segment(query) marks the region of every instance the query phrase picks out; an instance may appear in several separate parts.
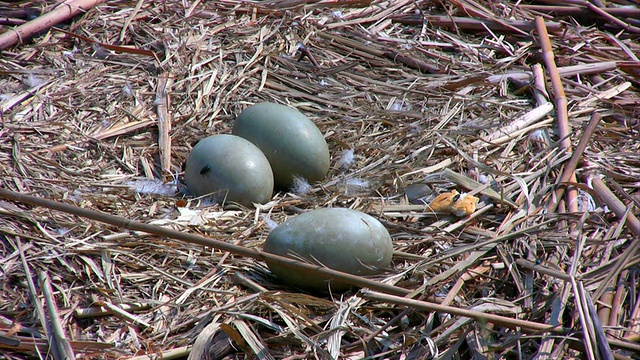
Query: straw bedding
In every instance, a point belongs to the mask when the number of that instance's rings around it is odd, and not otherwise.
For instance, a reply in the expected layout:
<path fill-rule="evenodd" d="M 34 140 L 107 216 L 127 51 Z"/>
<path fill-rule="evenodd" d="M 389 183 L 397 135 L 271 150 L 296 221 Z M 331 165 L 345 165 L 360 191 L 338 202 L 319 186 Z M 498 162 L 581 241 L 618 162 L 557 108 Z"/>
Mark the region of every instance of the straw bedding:
<path fill-rule="evenodd" d="M 2 193 L 0 205 L 0 358 L 179 358 L 342 359 L 513 358 L 636 358 L 640 352 L 639 240 L 640 236 L 640 60 L 640 6 L 637 1 L 541 1 L 531 2 L 368 0 L 96 2 L 71 19 L 45 24 L 31 37 L 0 45 L 0 168 Z M 55 210 L 11 199 L 6 189 L 259 250 L 273 226 L 306 210 L 347 206 L 378 218 L 393 236 L 393 266 L 378 276 L 362 280 L 372 285 L 332 295 L 308 293 L 279 282 L 261 260 Z M 332 166 L 325 180 L 276 193 L 270 202 L 255 209 L 220 205 L 185 195 L 181 167 L 194 143 L 207 135 L 231 132 L 234 118 L 248 105 L 266 101 L 289 105 L 305 113 L 324 134 L 332 154 Z M 10 37 L 13 26 L 36 21 L 56 7 L 55 2 L 2 2 L 3 36 Z M 463 217 L 434 213 L 424 204 L 451 189 L 481 198 L 475 213 Z"/>

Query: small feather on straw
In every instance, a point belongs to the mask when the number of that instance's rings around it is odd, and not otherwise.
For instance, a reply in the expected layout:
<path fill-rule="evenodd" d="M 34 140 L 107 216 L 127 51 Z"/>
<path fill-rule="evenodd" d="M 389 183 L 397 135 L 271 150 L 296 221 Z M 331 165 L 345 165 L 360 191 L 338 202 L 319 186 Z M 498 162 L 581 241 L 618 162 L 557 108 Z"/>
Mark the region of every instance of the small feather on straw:
<path fill-rule="evenodd" d="M 305 195 L 311 191 L 312 187 L 309 183 L 305 178 L 298 175 L 294 175 L 293 178 L 293 184 L 291 188 L 291 191 L 295 194 L 301 196 Z"/>
<path fill-rule="evenodd" d="M 168 183 L 166 184 L 159 180 L 155 179 L 138 179 L 136 180 L 129 181 L 124 184 L 132 187 L 135 192 L 142 194 L 151 194 L 167 196 L 171 196 L 175 194 L 177 190 L 177 187 L 175 183 Z"/>
<path fill-rule="evenodd" d="M 336 164 L 338 168 L 346 169 L 350 167 L 355 161 L 355 154 L 353 149 L 346 149 L 341 152 L 340 157 L 337 163 Z"/>

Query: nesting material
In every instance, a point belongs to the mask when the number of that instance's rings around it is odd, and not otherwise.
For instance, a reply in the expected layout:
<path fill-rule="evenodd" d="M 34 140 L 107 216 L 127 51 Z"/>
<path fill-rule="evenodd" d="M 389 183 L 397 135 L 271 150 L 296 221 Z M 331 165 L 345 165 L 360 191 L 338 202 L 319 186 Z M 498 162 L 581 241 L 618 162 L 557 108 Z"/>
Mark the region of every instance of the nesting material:
<path fill-rule="evenodd" d="M 477 204 L 479 200 L 477 197 L 464 193 L 459 193 L 455 190 L 450 191 L 452 192 L 443 193 L 437 196 L 428 206 L 432 211 L 450 213 L 460 217 L 469 215 L 475 212 Z"/>
<path fill-rule="evenodd" d="M 9 189 L 176 230 L 182 235 L 198 235 L 260 251 L 272 228 L 313 209 L 348 208 L 369 214 L 383 224 L 392 238 L 393 259 L 385 271 L 360 279 L 363 288 L 381 284 L 449 307 L 427 308 L 418 300 L 363 299 L 364 291 L 318 296 L 302 292 L 277 280 L 264 261 L 222 249 L 104 224 L 94 219 L 0 198 L 0 313 L 0 354 L 15 358 L 34 358 L 68 346 L 54 343 L 64 336 L 76 354 L 58 354 L 70 358 L 114 358 L 185 357 L 197 337 L 210 346 L 202 353 L 214 358 L 306 359 L 431 358 L 469 348 L 462 356 L 518 357 L 595 358 L 601 353 L 623 358 L 637 353 L 640 311 L 637 303 L 640 181 L 639 101 L 640 43 L 636 34 L 640 7 L 621 2 L 532 1 L 292 0 L 251 1 L 22 1 L 20 11 L 5 11 L 0 37 L 0 153 L 0 194 Z M 215 195 L 195 199 L 186 195 L 184 163 L 198 140 L 216 134 L 232 134 L 237 115 L 255 103 L 273 102 L 301 112 L 318 128 L 328 147 L 327 171 L 294 193 L 287 183 L 256 206 L 218 205 Z M 51 22 L 51 9 L 86 2 L 73 22 Z M 33 280 L 48 272 L 56 291 L 50 299 Z M 45 325 L 57 318 L 63 333 L 52 336 Z M 213 354 L 220 344 L 242 354 Z M 194 175 L 204 177 L 215 169 L 202 165 Z M 447 193 L 431 204 L 439 213 L 425 206 L 445 188 Z M 33 32 L 18 39 L 22 22 Z M 476 188 L 472 196 L 449 191 Z M 33 299 L 47 303 L 41 315 Z M 100 302 L 129 312 L 114 313 Z M 488 204 L 479 211 L 475 196 Z M 174 174 L 179 192 L 172 195 Z M 27 10 L 36 10 L 33 24 Z M 15 46 L 2 41 L 13 36 Z"/>

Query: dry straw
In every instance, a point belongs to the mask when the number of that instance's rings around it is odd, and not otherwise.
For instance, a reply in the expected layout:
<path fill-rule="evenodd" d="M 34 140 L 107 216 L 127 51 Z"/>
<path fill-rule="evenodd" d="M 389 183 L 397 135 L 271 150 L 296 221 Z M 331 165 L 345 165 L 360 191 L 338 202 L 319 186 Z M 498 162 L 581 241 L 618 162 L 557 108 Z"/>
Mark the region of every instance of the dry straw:
<path fill-rule="evenodd" d="M 472 358 L 629 358 L 640 352 L 639 238 L 640 194 L 640 81 L 639 6 L 595 1 L 518 2 L 377 0 L 169 1 L 74 1 L 25 2 L 21 9 L 0 7 L 0 175 L 0 351 L 16 358 L 225 358 L 295 359 L 318 358 Z M 323 132 L 332 153 L 332 166 L 324 181 L 304 185 L 304 191 L 279 192 L 257 209 L 229 208 L 184 195 L 181 166 L 193 145 L 208 134 L 229 133 L 236 115 L 250 104 L 267 101 L 290 105 L 305 113 Z M 393 265 L 379 276 L 363 278 L 291 260 L 272 258 L 362 286 L 342 294 L 309 294 L 279 282 L 266 267 L 261 245 L 274 225 L 306 210 L 328 207 L 350 207 L 376 216 L 393 235 Z M 454 190 L 481 198 L 476 211 L 465 218 L 430 211 L 426 205 L 438 194 Z"/>

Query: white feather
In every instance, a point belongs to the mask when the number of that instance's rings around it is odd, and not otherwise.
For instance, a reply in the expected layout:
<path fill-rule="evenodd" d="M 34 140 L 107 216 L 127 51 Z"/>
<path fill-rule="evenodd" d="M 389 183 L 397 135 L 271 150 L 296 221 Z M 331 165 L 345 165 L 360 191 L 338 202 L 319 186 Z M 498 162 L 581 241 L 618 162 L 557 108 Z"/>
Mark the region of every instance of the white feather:
<path fill-rule="evenodd" d="M 265 224 L 269 230 L 270 231 L 274 230 L 278 225 L 278 223 L 271 219 L 269 215 L 262 215 L 263 221 L 264 219 Z"/>
<path fill-rule="evenodd" d="M 345 180 L 345 192 L 347 195 L 350 194 L 366 191 L 368 190 L 370 186 L 370 182 L 361 178 L 350 178 Z"/>
<path fill-rule="evenodd" d="M 131 186 L 135 192 L 142 194 L 153 194 L 167 196 L 171 196 L 175 194 L 177 190 L 177 187 L 175 183 L 168 183 L 166 184 L 159 180 L 153 179 L 140 179 L 138 180 L 127 181 L 126 185 Z"/>
<path fill-rule="evenodd" d="M 291 189 L 294 194 L 302 196 L 302 195 L 306 195 L 310 190 L 311 192 L 312 187 L 305 178 L 302 177 L 297 175 L 294 175 L 293 179 L 293 183 Z"/>
<path fill-rule="evenodd" d="M 340 168 L 344 168 L 345 169 L 350 167 L 355 161 L 355 154 L 353 149 L 347 149 L 341 152 L 340 158 L 337 163 L 336 165 Z"/>

